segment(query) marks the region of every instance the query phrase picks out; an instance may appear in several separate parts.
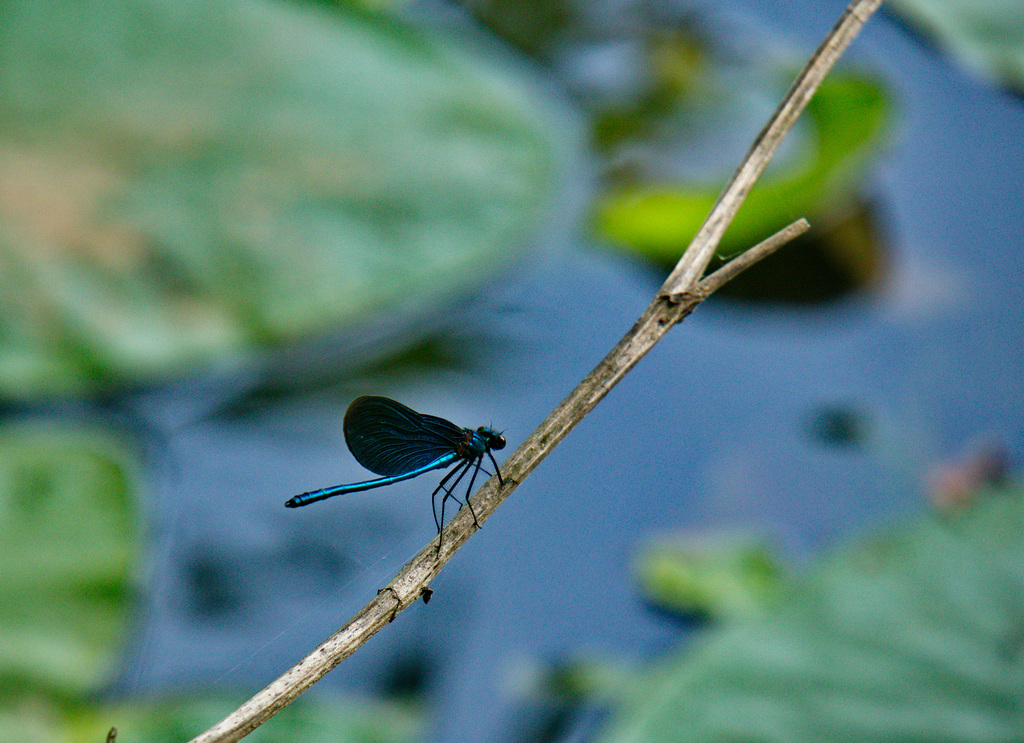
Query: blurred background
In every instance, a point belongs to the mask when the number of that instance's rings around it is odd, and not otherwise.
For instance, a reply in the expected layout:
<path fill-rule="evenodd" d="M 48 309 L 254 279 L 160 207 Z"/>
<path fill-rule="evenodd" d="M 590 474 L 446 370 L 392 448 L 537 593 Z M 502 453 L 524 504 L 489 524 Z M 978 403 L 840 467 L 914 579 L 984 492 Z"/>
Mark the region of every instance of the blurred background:
<path fill-rule="evenodd" d="M 219 720 L 340 627 L 435 533 L 428 500 L 434 475 L 293 510 L 282 505 L 292 494 L 369 477 L 346 450 L 340 422 L 353 397 L 379 393 L 465 426 L 502 429 L 512 451 L 618 340 L 649 301 L 803 63 L 843 10 L 843 1 L 601 0 L 346 3 L 249 0 L 5 0 L 0 14 L 0 741 L 101 741 L 113 725 L 124 743 L 188 740 Z M 994 0 L 903 0 L 885 4 L 822 87 L 722 243 L 723 260 L 803 216 L 815 229 L 729 286 L 665 338 L 514 494 L 434 582 L 432 602 L 411 607 L 299 701 L 251 735 L 255 741 L 1020 740 L 1024 726 L 1024 507 L 1012 481 L 1024 446 L 1024 207 L 1019 188 L 1024 159 L 1024 8 Z"/>

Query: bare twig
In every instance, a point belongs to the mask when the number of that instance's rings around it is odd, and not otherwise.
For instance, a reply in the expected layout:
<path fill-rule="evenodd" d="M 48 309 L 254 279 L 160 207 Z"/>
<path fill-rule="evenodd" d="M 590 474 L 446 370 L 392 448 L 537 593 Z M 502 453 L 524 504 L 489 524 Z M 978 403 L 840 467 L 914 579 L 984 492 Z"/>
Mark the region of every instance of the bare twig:
<path fill-rule="evenodd" d="M 699 303 L 734 276 L 808 228 L 802 219 L 746 252 L 701 281 L 702 276 L 725 231 L 744 198 L 832 65 L 882 0 L 853 0 L 802 72 L 715 203 L 709 215 L 654 300 L 618 344 L 502 465 L 505 485 L 499 491 L 496 478 L 491 478 L 473 497 L 477 522 L 483 523 L 537 465 L 673 325 L 685 318 Z M 430 581 L 477 528 L 467 508 L 455 516 L 446 528 L 440 549 L 436 540 L 424 547 L 368 605 L 316 649 L 221 722 L 194 739 L 191 743 L 229 743 L 242 738 L 305 691 L 423 594 Z"/>
<path fill-rule="evenodd" d="M 744 271 L 808 230 L 810 226 L 806 220 L 801 218 L 764 241 L 745 251 L 710 275 L 699 282 L 698 287 L 702 299 L 709 296 Z"/>

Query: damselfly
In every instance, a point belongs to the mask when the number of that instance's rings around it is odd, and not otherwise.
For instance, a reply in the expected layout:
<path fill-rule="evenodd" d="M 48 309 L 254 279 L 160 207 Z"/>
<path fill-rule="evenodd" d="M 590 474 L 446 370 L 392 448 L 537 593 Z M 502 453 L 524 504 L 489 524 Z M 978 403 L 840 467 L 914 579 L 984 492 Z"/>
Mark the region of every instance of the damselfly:
<path fill-rule="evenodd" d="M 287 501 L 285 506 L 294 508 L 342 494 L 366 490 L 413 478 L 431 470 L 457 466 L 446 474 L 432 493 L 432 505 L 435 524 L 440 535 L 444 521 L 445 502 L 450 498 L 462 505 L 453 492 L 468 471 L 472 470 L 466 497 L 475 522 L 476 518 L 469 496 L 485 455 L 491 459 L 500 484 L 504 484 L 492 451 L 504 448 L 506 442 L 501 433 L 483 425 L 475 430 L 458 426 L 440 417 L 419 413 L 396 401 L 380 396 L 362 396 L 353 401 L 346 412 L 343 425 L 346 442 L 355 459 L 364 467 L 382 477 L 372 480 L 326 488 L 297 495 Z M 439 518 L 435 496 L 443 491 Z"/>

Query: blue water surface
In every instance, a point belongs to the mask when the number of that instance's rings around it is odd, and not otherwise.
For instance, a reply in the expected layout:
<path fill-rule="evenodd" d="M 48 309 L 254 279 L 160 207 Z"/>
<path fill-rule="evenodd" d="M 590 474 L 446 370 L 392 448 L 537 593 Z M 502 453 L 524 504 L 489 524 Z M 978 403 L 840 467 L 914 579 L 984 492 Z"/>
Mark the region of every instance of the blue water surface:
<path fill-rule="evenodd" d="M 532 685 L 550 663 L 581 657 L 641 665 L 684 639 L 681 624 L 643 603 L 632 568 L 642 546 L 672 533 L 741 528 L 768 535 L 797 569 L 823 547 L 882 522 L 927 509 L 927 473 L 981 440 L 998 439 L 1018 464 L 1024 447 L 1024 260 L 1024 205 L 1018 184 L 1024 168 L 1024 104 L 962 70 L 888 17 L 880 14 L 852 47 L 851 60 L 883 77 L 896 102 L 896 131 L 869 184 L 889 250 L 883 282 L 861 294 L 817 308 L 755 308 L 714 297 L 671 333 L 537 469 L 436 579 L 430 604 L 417 603 L 325 679 L 313 693 L 379 694 L 401 672 L 419 672 L 429 705 L 429 740 L 523 741 L 542 717 L 531 703 Z M 612 252 L 589 235 L 579 213 L 568 213 L 554 248 L 542 251 L 431 318 L 433 350 L 452 363 L 409 368 L 384 366 L 275 397 L 234 414 L 216 413 L 182 422 L 168 411 L 184 403 L 168 392 L 138 401 L 139 409 L 166 432 L 154 477 L 152 571 L 119 689 L 132 694 L 209 684 L 247 697 L 281 673 L 359 610 L 433 534 L 429 497 L 435 481 L 423 478 L 290 511 L 282 505 L 294 493 L 367 477 L 346 451 L 340 423 L 351 398 L 380 393 L 466 426 L 489 425 L 504 431 L 511 452 L 628 329 L 662 282 L 661 270 Z M 741 3 L 738 7 L 805 56 L 838 16 L 843 3 Z M 847 445 L 814 436 L 814 416 L 831 409 L 851 410 L 866 433 Z M 591 188 L 583 175 L 568 191 Z"/>

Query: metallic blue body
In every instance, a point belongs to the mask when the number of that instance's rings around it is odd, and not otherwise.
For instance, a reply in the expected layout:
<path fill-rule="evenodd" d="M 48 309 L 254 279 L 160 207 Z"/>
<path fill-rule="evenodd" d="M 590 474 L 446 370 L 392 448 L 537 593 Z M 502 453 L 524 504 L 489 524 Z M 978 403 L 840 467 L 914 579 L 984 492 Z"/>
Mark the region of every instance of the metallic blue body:
<path fill-rule="evenodd" d="M 297 507 L 342 494 L 367 490 L 414 478 L 430 470 L 445 468 L 461 458 L 457 453 L 451 452 L 430 463 L 400 475 L 394 475 L 371 480 L 348 484 L 339 485 L 305 493 L 293 497 L 286 503 L 286 507 Z"/>

